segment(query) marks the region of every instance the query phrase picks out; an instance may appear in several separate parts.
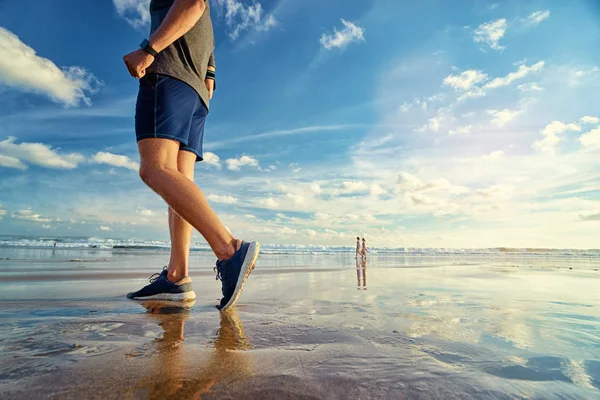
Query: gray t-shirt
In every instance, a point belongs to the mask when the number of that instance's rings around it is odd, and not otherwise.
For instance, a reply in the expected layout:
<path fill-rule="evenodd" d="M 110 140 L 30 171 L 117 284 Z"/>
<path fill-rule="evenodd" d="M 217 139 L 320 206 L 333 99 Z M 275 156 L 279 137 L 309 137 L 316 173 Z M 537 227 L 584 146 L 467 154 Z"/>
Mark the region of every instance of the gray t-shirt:
<path fill-rule="evenodd" d="M 194 88 L 208 109 L 209 105 L 209 98 L 208 91 L 204 82 L 208 66 L 215 66 L 214 55 L 214 39 L 213 28 L 210 16 L 210 2 L 205 0 L 206 9 L 196 24 L 185 34 L 158 54 L 152 65 L 147 69 L 147 73 L 160 73 L 181 80 Z M 151 24 L 151 34 L 159 27 L 175 0 L 151 0 L 150 4 Z"/>

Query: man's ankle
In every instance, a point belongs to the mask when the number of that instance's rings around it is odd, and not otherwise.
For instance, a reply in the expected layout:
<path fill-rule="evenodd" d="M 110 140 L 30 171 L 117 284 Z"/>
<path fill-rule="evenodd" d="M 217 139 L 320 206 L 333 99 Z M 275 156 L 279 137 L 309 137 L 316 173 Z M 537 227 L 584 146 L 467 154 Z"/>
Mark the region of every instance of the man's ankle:
<path fill-rule="evenodd" d="M 241 246 L 242 241 L 238 239 L 234 239 L 231 243 L 229 243 L 226 249 L 224 249 L 222 253 L 216 253 L 217 259 L 221 261 L 230 259 Z"/>
<path fill-rule="evenodd" d="M 185 277 L 185 274 L 173 268 L 169 268 L 168 271 L 167 275 L 167 279 L 172 283 L 176 283 L 178 282 Z"/>

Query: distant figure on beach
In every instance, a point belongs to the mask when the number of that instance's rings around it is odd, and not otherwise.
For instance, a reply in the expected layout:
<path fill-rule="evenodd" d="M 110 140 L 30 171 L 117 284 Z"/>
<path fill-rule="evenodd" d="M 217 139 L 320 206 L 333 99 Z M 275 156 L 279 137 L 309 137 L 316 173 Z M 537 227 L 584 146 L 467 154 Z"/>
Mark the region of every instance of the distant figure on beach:
<path fill-rule="evenodd" d="M 259 242 L 246 242 L 236 238 L 225 228 L 208 203 L 203 193 L 194 182 L 194 163 L 203 159 L 202 149 L 205 124 L 210 100 L 215 89 L 216 70 L 214 52 L 215 44 L 208 0 L 151 0 L 149 6 L 151 21 L 151 36 L 140 44 L 140 48 L 124 56 L 123 60 L 132 77 L 140 79 L 135 116 L 135 128 L 140 158 L 140 177 L 149 187 L 163 198 L 169 207 L 168 220 L 171 242 L 171 254 L 168 266 L 150 278 L 150 284 L 126 296 L 132 299 L 190 300 L 196 297 L 188 272 L 188 261 L 193 227 L 201 234 L 211 247 L 217 259 L 215 270 L 217 278 L 221 280 L 223 296 L 217 308 L 224 310 L 232 306 L 238 298 L 259 254 Z"/>
<path fill-rule="evenodd" d="M 366 260 L 367 253 L 367 249 L 366 242 L 364 238 L 362 238 L 362 245 L 361 254 L 364 260 L 365 258 Z"/>
<path fill-rule="evenodd" d="M 358 259 L 358 256 L 361 255 L 362 255 L 362 249 L 360 239 L 360 237 L 357 237 L 356 248 L 356 257 L 354 258 Z"/>

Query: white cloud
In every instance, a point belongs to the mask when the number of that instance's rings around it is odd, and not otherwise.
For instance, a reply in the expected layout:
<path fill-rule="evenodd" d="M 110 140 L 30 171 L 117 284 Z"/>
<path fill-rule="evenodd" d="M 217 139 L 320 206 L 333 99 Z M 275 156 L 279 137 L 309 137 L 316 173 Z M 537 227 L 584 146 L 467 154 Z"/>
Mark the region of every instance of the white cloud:
<path fill-rule="evenodd" d="M 539 91 L 543 91 L 543 88 L 538 85 L 537 83 L 532 82 L 530 83 L 522 84 L 518 86 L 517 85 L 517 89 L 523 92 L 530 92 Z"/>
<path fill-rule="evenodd" d="M 263 169 L 259 168 L 261 171 L 270 172 L 274 171 L 278 168 L 277 167 L 276 165 L 269 165 L 269 166 Z"/>
<path fill-rule="evenodd" d="M 453 130 L 449 130 L 449 132 L 448 132 L 450 136 L 457 135 L 465 135 L 471 133 L 472 129 L 472 125 L 469 125 L 465 126 L 461 126 L 455 127 L 457 128 Z"/>
<path fill-rule="evenodd" d="M 528 16 L 527 21 L 528 24 L 532 26 L 536 26 L 537 25 L 546 19 L 550 17 L 550 11 L 548 10 L 544 10 L 542 11 L 538 11 L 534 12 Z"/>
<path fill-rule="evenodd" d="M 317 234 L 317 231 L 316 231 L 312 229 L 306 229 L 304 230 L 310 238 L 314 238 Z"/>
<path fill-rule="evenodd" d="M 333 33 L 325 33 L 321 36 L 320 41 L 322 47 L 328 50 L 335 48 L 343 49 L 353 42 L 364 41 L 364 29 L 348 21 L 341 19 L 342 24 L 345 26 L 339 32 L 335 27 Z"/>
<path fill-rule="evenodd" d="M 594 124 L 598 124 L 600 121 L 599 117 L 585 116 L 581 118 L 580 121 L 583 124 L 589 124 L 593 125 Z"/>
<path fill-rule="evenodd" d="M 218 5 L 225 8 L 225 17 L 226 23 L 230 30 L 229 35 L 232 40 L 237 39 L 241 32 L 248 30 L 267 31 L 276 26 L 278 22 L 272 14 L 264 14 L 261 3 L 255 2 L 251 5 L 246 5 L 240 1 L 234 0 L 216 0 Z"/>
<path fill-rule="evenodd" d="M 260 206 L 270 209 L 274 209 L 278 208 L 279 204 L 276 200 L 271 197 L 267 198 L 261 199 L 259 199 L 254 202 Z"/>
<path fill-rule="evenodd" d="M 31 208 L 26 209 L 17 211 L 12 214 L 12 218 L 16 219 L 21 220 L 40 223 L 48 223 L 53 221 L 52 218 L 47 217 L 43 217 L 39 214 L 34 213 Z"/>
<path fill-rule="evenodd" d="M 578 124 L 572 123 L 566 124 L 559 121 L 553 121 L 544 128 L 541 132 L 544 138 L 535 142 L 533 146 L 534 148 L 543 153 L 550 154 L 555 154 L 556 148 L 562 139 L 558 136 L 564 133 L 574 131 L 579 133 L 582 129 Z"/>
<path fill-rule="evenodd" d="M 314 182 L 310 185 L 309 191 L 310 190 L 313 194 L 317 195 L 321 193 L 322 191 L 322 190 L 319 184 L 318 184 Z"/>
<path fill-rule="evenodd" d="M 488 155 L 482 156 L 482 159 L 487 160 L 500 160 L 504 158 L 505 154 L 505 152 L 501 150 L 497 150 L 492 152 Z"/>
<path fill-rule="evenodd" d="M 302 169 L 303 168 L 299 167 L 297 163 L 290 163 L 289 165 L 288 163 L 288 168 L 294 172 L 295 173 L 297 173 L 301 171 Z"/>
<path fill-rule="evenodd" d="M 377 184 L 371 184 L 370 187 L 370 191 L 369 191 L 371 196 L 378 196 L 389 193 L 388 192 L 388 191 L 379 185 Z"/>
<path fill-rule="evenodd" d="M 85 160 L 84 156 L 78 153 L 72 153 L 63 155 L 59 154 L 49 146 L 41 143 L 25 143 L 15 144 L 16 137 L 10 137 L 0 142 L 0 155 L 9 157 L 8 162 L 19 166 L 19 168 L 23 169 L 20 165 L 24 162 L 42 167 L 60 169 L 72 169 L 76 167 Z M 20 163 L 15 163 L 14 159 L 20 160 Z"/>
<path fill-rule="evenodd" d="M 214 153 L 210 152 L 204 152 L 203 157 L 203 163 L 208 165 L 216 167 L 217 169 L 221 169 L 220 157 Z"/>
<path fill-rule="evenodd" d="M 477 98 L 481 97 L 486 96 L 486 92 L 480 87 L 474 87 L 473 89 L 463 93 L 462 95 L 458 97 L 458 101 L 460 102 L 470 98 Z"/>
<path fill-rule="evenodd" d="M 206 197 L 211 201 L 216 203 L 229 204 L 233 204 L 237 203 L 237 199 L 235 197 L 227 195 L 220 195 L 210 194 Z"/>
<path fill-rule="evenodd" d="M 487 110 L 488 114 L 493 116 L 491 123 L 499 127 L 502 127 L 515 118 L 521 113 L 521 110 L 514 110 L 505 109 L 501 110 Z"/>
<path fill-rule="evenodd" d="M 468 70 L 463 72 L 459 75 L 449 75 L 443 80 L 443 84 L 451 87 L 455 89 L 455 90 L 466 91 L 470 89 L 475 85 L 483 81 L 487 80 L 488 75 L 479 70 Z"/>
<path fill-rule="evenodd" d="M 435 117 L 429 118 L 426 124 L 415 130 L 418 132 L 427 132 L 425 131 L 439 132 L 443 125 L 447 125 L 455 122 L 456 118 L 450 108 L 443 107 L 437 110 Z"/>
<path fill-rule="evenodd" d="M 368 189 L 368 187 L 364 182 L 360 181 L 344 181 L 342 185 L 342 187 L 339 193 L 344 194 L 353 194 L 362 192 L 366 192 Z"/>
<path fill-rule="evenodd" d="M 286 195 L 286 199 L 287 198 L 297 205 L 300 204 L 304 203 L 304 198 L 302 195 L 289 193 L 287 194 Z"/>
<path fill-rule="evenodd" d="M 226 159 L 227 169 L 234 171 L 239 171 L 241 167 L 245 166 L 256 167 L 259 165 L 258 160 L 250 156 L 244 155 L 236 159 L 237 158 Z"/>
<path fill-rule="evenodd" d="M 507 28 L 507 24 L 506 19 L 502 18 L 495 21 L 491 21 L 487 23 L 481 24 L 474 32 L 475 36 L 474 37 L 475 42 L 484 42 L 488 44 L 492 49 L 499 50 L 505 48 L 499 44 L 500 39 L 504 36 Z"/>
<path fill-rule="evenodd" d="M 106 152 L 99 152 L 94 155 L 90 161 L 93 163 L 102 164 L 107 164 L 112 166 L 126 168 L 135 171 L 139 171 L 139 164 L 127 157 L 122 155 L 118 155 Z"/>
<path fill-rule="evenodd" d="M 100 231 L 111 231 L 112 229 L 110 227 L 106 226 L 101 226 L 97 229 Z"/>
<path fill-rule="evenodd" d="M 442 121 L 442 117 L 438 116 L 437 116 L 429 119 L 428 119 L 427 123 L 418 129 L 416 130 L 420 132 L 428 131 L 439 132 L 441 125 Z"/>
<path fill-rule="evenodd" d="M 453 195 L 461 195 L 469 192 L 468 188 L 461 186 L 454 185 L 446 179 L 437 179 L 429 181 L 423 181 L 414 175 L 405 171 L 398 173 L 397 186 L 400 192 L 406 192 L 411 196 L 417 192 L 443 191 Z M 424 198 L 417 196 L 421 201 L 425 201 Z"/>
<path fill-rule="evenodd" d="M 150 0 L 112 0 L 118 14 L 128 22 L 133 28 L 139 29 L 148 26 L 150 23 L 150 17 L 149 8 Z"/>
<path fill-rule="evenodd" d="M 493 185 L 486 188 L 476 190 L 474 194 L 487 198 L 502 199 L 506 199 L 511 197 L 514 192 L 514 188 L 510 186 L 504 185 Z"/>
<path fill-rule="evenodd" d="M 514 81 L 523 78 L 531 73 L 539 72 L 544 67 L 545 63 L 543 60 L 537 63 L 530 66 L 524 65 L 520 65 L 517 71 L 509 73 L 507 76 L 500 78 L 496 78 L 484 85 L 484 89 L 492 89 L 508 85 Z"/>
<path fill-rule="evenodd" d="M 284 236 L 296 235 L 298 230 L 290 228 L 286 226 L 283 227 L 279 228 L 277 231 L 278 234 Z"/>
<path fill-rule="evenodd" d="M 320 221 L 329 220 L 331 217 L 331 215 L 327 213 L 317 212 L 314 215 L 315 219 Z"/>
<path fill-rule="evenodd" d="M 582 146 L 584 146 L 587 150 L 591 150 L 600 149 L 600 128 L 596 128 L 582 135 L 578 139 Z"/>
<path fill-rule="evenodd" d="M 516 71 L 510 73 L 503 77 L 495 78 L 480 86 L 478 84 L 487 80 L 488 76 L 484 72 L 473 70 L 469 70 L 464 72 L 459 75 L 451 75 L 445 78 L 443 84 L 453 87 L 457 91 L 465 91 L 458 97 L 458 101 L 463 101 L 470 98 L 476 98 L 486 96 L 488 90 L 496 89 L 500 87 L 506 86 L 517 80 L 524 78 L 530 74 L 538 72 L 545 66 L 545 62 L 541 61 L 530 66 L 524 65 L 520 65 Z M 518 89 L 522 91 L 539 91 L 543 89 L 534 83 L 519 85 Z"/>
<path fill-rule="evenodd" d="M 38 56 L 34 49 L 25 44 L 12 32 L 0 27 L 0 69 L 0 84 L 26 91 L 30 91 L 47 95 L 54 101 L 62 103 L 66 106 L 77 106 L 81 101 L 88 105 L 92 102 L 85 94 L 95 92 L 100 83 L 94 76 L 83 68 L 75 66 L 59 68 L 49 59 Z"/>
<path fill-rule="evenodd" d="M 149 209 L 143 208 L 145 207 L 140 207 L 139 209 L 138 207 L 137 213 L 142 216 L 149 217 L 157 216 L 155 215 L 157 214 L 153 211 Z"/>
<path fill-rule="evenodd" d="M 23 170 L 27 169 L 27 165 L 23 163 L 17 158 L 0 154 L 0 166 L 8 168 L 14 168 Z"/>

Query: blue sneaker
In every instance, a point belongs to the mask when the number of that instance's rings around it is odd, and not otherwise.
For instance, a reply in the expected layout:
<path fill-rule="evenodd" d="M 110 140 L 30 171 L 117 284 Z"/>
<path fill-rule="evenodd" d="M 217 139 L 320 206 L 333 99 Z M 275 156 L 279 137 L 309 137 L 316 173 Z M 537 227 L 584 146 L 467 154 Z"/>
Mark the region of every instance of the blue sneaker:
<path fill-rule="evenodd" d="M 155 273 L 149 278 L 150 283 L 138 291 L 129 293 L 127 294 L 127 298 L 131 299 L 146 300 L 152 299 L 157 300 L 174 300 L 178 301 L 185 300 L 191 300 L 196 298 L 195 292 L 193 290 L 190 277 L 185 277 L 176 283 L 170 282 L 167 278 L 167 267 L 165 266 L 160 274 Z"/>
<path fill-rule="evenodd" d="M 257 242 L 242 242 L 240 249 L 236 251 L 232 258 L 227 260 L 217 261 L 216 266 L 214 269 L 217 273 L 216 279 L 222 280 L 222 291 L 223 297 L 218 308 L 220 310 L 225 310 L 234 305 L 242 291 L 245 282 L 254 267 L 259 254 L 260 244 Z"/>

